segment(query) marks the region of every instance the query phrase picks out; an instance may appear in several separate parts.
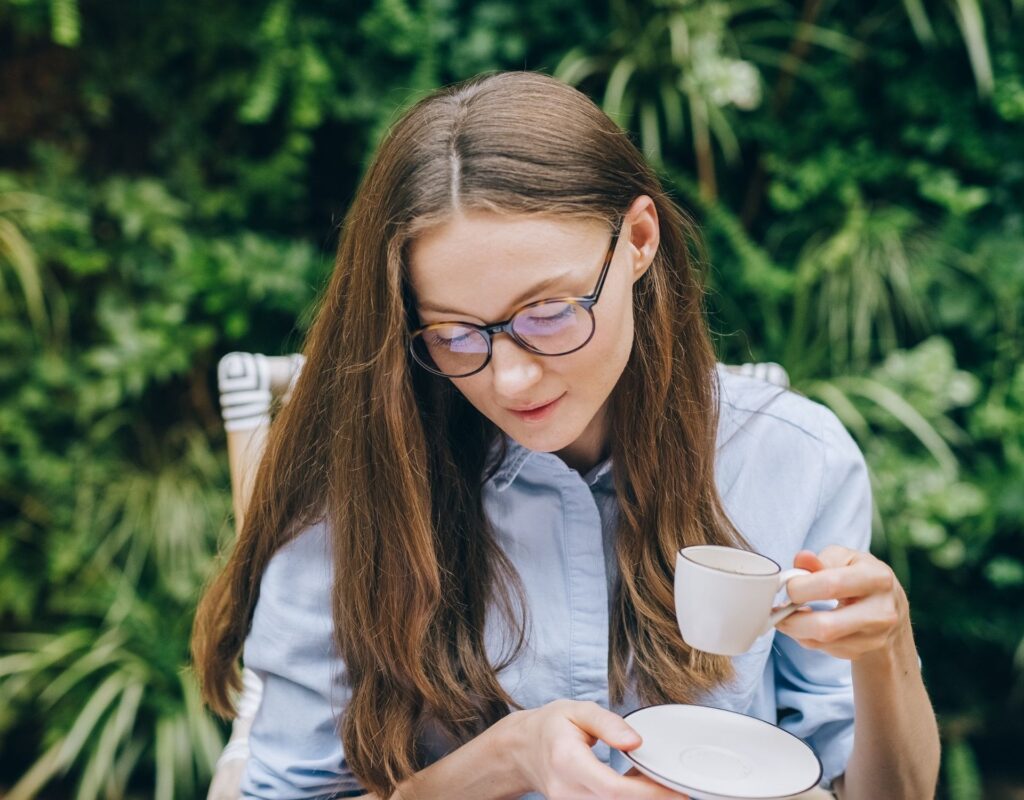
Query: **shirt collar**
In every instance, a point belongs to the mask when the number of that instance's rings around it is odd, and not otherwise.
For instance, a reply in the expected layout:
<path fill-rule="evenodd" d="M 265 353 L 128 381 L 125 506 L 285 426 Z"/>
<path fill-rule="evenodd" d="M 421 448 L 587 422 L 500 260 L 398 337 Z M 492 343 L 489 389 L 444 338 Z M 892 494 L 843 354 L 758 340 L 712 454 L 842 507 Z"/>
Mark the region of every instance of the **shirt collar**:
<path fill-rule="evenodd" d="M 493 475 L 492 479 L 498 491 L 504 491 L 515 479 L 528 459 L 534 455 L 534 451 L 529 450 L 503 432 L 496 440 L 492 448 L 488 461 L 491 465 L 497 457 L 503 440 L 506 450 L 504 459 Z"/>
<path fill-rule="evenodd" d="M 612 459 L 610 455 L 604 460 L 596 465 L 590 472 L 583 476 L 585 481 L 592 487 L 602 486 L 611 482 L 612 472 Z"/>
<path fill-rule="evenodd" d="M 498 456 L 498 449 L 503 438 L 507 449 L 505 458 L 491 479 L 499 491 L 505 491 L 515 480 L 528 461 L 549 461 L 555 468 L 568 469 L 557 456 L 547 453 L 531 451 L 500 430 L 488 455 L 488 465 L 492 465 Z M 734 380 L 742 380 L 730 375 L 725 366 L 719 363 L 716 367 L 719 398 L 719 417 L 716 435 L 716 452 L 723 448 L 756 410 L 737 407 L 737 399 L 732 398 L 729 383 Z M 611 484 L 612 461 L 610 455 L 582 477 L 591 488 L 598 488 Z M 764 384 L 760 393 L 763 407 L 783 390 L 770 384 Z M 754 396 L 749 390 L 746 394 Z"/>
<path fill-rule="evenodd" d="M 555 470 L 565 471 L 569 469 L 559 457 L 554 454 L 530 450 L 503 432 L 495 441 L 491 448 L 487 463 L 492 466 L 498 455 L 502 440 L 505 442 L 506 452 L 504 459 L 493 475 L 492 480 L 498 491 L 505 491 L 515 480 L 528 461 L 549 463 Z M 609 456 L 590 470 L 582 479 L 592 488 L 609 483 L 611 475 L 612 460 Z"/>

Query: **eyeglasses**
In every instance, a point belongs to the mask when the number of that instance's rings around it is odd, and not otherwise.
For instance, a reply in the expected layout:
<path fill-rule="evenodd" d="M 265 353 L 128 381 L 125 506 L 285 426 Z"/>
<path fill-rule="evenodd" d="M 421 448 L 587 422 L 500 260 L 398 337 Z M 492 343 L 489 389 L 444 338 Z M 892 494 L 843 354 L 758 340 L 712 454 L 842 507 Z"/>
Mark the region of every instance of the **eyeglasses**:
<path fill-rule="evenodd" d="M 581 297 L 564 297 L 536 301 L 519 308 L 505 321 L 489 325 L 479 325 L 470 322 L 454 321 L 433 323 L 417 329 L 411 333 L 410 350 L 416 362 L 432 373 L 449 378 L 467 377 L 485 369 L 493 354 L 492 338 L 499 333 L 506 333 L 521 347 L 538 355 L 553 356 L 565 355 L 583 348 L 595 334 L 596 322 L 592 309 L 599 299 L 615 250 L 623 219 L 616 224 L 594 293 Z"/>

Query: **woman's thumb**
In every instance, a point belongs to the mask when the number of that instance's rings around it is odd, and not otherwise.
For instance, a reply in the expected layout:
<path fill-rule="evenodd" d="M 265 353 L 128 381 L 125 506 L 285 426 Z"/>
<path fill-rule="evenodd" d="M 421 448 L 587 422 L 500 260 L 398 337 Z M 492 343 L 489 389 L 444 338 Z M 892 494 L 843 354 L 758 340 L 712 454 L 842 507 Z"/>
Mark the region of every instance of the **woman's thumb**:
<path fill-rule="evenodd" d="M 825 565 L 817 555 L 813 551 L 807 550 L 800 550 L 794 558 L 794 567 L 808 570 L 810 572 L 816 572 L 825 569 Z"/>
<path fill-rule="evenodd" d="M 577 703 L 573 711 L 573 722 L 590 734 L 613 747 L 622 750 L 631 750 L 640 746 L 642 740 L 638 733 L 629 726 L 622 717 L 592 702 Z"/>

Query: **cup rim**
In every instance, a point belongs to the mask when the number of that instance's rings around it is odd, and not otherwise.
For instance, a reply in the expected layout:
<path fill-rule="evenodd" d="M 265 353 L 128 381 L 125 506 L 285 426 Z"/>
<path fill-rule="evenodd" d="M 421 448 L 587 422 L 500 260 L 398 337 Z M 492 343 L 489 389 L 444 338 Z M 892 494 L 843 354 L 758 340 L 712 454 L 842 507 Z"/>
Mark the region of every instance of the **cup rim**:
<path fill-rule="evenodd" d="M 681 548 L 677 551 L 677 556 L 682 558 L 694 565 L 718 574 L 724 574 L 738 578 L 753 579 L 761 579 L 778 576 L 782 571 L 781 565 L 772 558 L 757 552 L 740 548 L 718 545 L 692 545 Z M 735 550 L 761 558 L 774 566 L 774 572 L 758 575 L 733 571 L 710 566 L 694 559 L 687 555 L 688 550 L 704 550 L 735 551 Z"/>

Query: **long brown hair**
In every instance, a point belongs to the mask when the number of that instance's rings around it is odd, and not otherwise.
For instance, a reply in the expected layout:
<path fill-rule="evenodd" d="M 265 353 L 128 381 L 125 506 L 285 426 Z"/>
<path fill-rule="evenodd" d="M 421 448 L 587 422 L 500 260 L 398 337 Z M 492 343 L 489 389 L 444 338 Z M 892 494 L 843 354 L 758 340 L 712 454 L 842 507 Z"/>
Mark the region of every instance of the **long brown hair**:
<path fill-rule="evenodd" d="M 745 546 L 722 510 L 714 480 L 717 403 L 714 354 L 703 313 L 703 289 L 690 252 L 697 234 L 629 138 L 586 95 L 542 73 L 508 72 L 482 75 L 436 91 L 416 104 L 389 129 L 364 177 L 342 227 L 335 267 L 304 349 L 307 360 L 290 402 L 275 418 L 241 533 L 225 566 L 207 589 L 196 611 L 192 653 L 206 701 L 223 716 L 232 714 L 232 693 L 239 688 L 238 658 L 250 625 L 263 572 L 275 551 L 311 523 L 326 521 L 333 546 L 334 585 L 331 599 L 335 640 L 352 692 L 339 729 L 348 763 L 364 786 L 384 798 L 419 765 L 416 744 L 426 721 L 463 742 L 514 708 L 485 652 L 483 629 L 487 604 L 498 603 L 513 633 L 510 659 L 522 643 L 526 623 L 521 586 L 488 527 L 481 499 L 487 454 L 502 436 L 448 381 L 413 366 L 407 351 L 410 330 L 417 322 L 406 268 L 408 245 L 418 234 L 463 209 L 601 220 L 611 226 L 640 193 L 653 197 L 660 220 L 660 246 L 652 265 L 634 287 L 635 341 L 626 367 L 610 399 L 610 443 L 620 512 L 616 548 L 621 577 L 610 631 L 609 676 L 612 699 L 619 701 L 631 679 L 644 702 L 688 702 L 732 676 L 730 660 L 693 651 L 682 642 L 675 622 L 672 584 L 675 554 L 681 546 L 706 542 Z"/>

